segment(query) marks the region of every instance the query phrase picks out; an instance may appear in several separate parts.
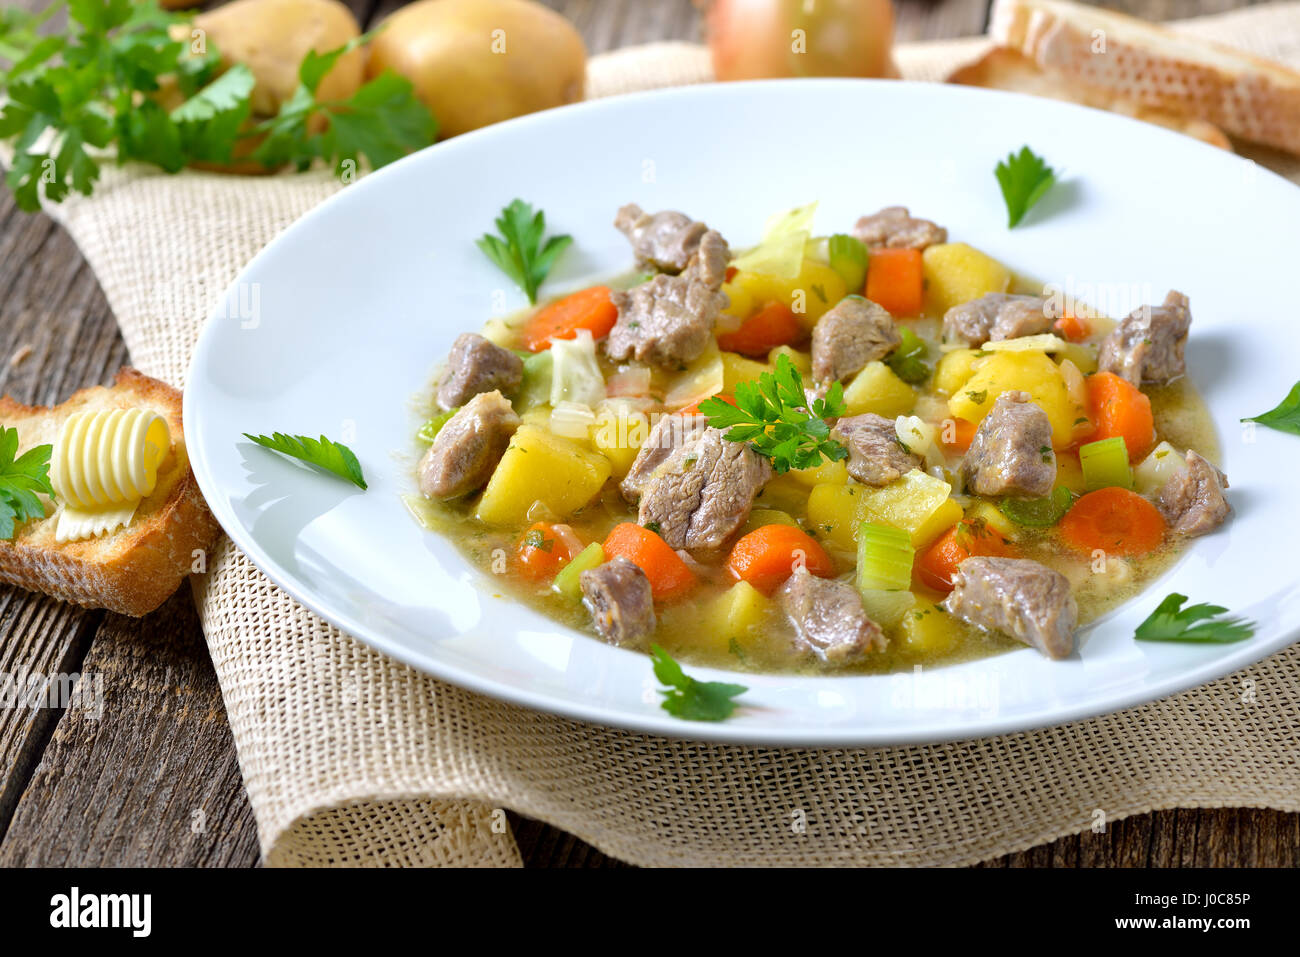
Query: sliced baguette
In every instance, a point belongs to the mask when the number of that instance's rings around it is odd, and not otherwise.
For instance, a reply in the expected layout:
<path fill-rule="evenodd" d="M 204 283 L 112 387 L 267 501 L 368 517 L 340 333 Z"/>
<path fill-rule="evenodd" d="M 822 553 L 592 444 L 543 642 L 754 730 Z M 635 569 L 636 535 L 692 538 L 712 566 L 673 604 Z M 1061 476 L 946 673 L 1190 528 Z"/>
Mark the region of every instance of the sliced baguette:
<path fill-rule="evenodd" d="M 1231 150 L 1231 142 L 1222 130 L 1210 123 L 1157 108 L 1143 105 L 1117 95 L 1114 91 L 1080 82 L 1067 82 L 1060 74 L 1046 72 L 1016 51 L 1005 47 L 993 47 L 979 60 L 959 68 L 947 77 L 947 82 L 1018 92 L 1071 102 L 1117 113 L 1160 125 L 1194 137 L 1217 147 Z"/>
<path fill-rule="evenodd" d="M 1300 73 L 1281 64 L 1210 41 L 1193 38 L 1158 25 L 1099 8 L 1057 0 L 996 0 L 990 18 L 989 34 L 997 45 L 1014 49 L 1043 69 L 1070 84 L 1081 82 L 1144 106 L 1205 121 L 1235 136 L 1300 155 Z"/>
<path fill-rule="evenodd" d="M 19 524 L 12 540 L 0 540 L 0 580 L 90 608 L 103 608 L 130 616 L 144 615 L 163 603 L 191 571 L 198 552 L 207 553 L 220 531 L 200 493 L 187 456 L 183 433 L 181 392 L 166 384 L 128 368 L 119 372 L 114 386 L 85 388 L 54 408 L 28 406 L 0 396 L 0 424 L 18 430 L 19 454 L 34 446 L 53 443 L 63 422 L 74 412 L 141 406 L 166 418 L 174 447 L 159 469 L 155 491 L 141 502 L 131 523 L 109 534 L 80 541 L 59 543 L 55 539 L 57 509 L 46 501 L 46 518 Z"/>

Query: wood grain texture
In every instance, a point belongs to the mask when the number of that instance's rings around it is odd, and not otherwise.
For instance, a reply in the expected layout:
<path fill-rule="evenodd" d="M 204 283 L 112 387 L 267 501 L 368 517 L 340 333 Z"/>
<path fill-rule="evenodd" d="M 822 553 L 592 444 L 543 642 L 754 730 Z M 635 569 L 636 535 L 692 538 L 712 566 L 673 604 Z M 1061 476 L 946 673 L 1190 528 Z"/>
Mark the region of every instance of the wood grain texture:
<path fill-rule="evenodd" d="M 104 712 L 91 721 L 81 709 L 0 708 L 0 865 L 250 865 L 257 863 L 256 835 L 218 690 L 187 588 L 152 615 L 139 620 L 77 609 L 0 586 L 0 674 L 90 674 L 103 684 Z M 52 403 L 85 385 L 107 382 L 126 359 L 125 348 L 94 277 L 66 234 L 46 217 L 21 215 L 0 186 L 0 389 L 28 402 Z M 1300 866 L 1300 815 L 1249 809 L 1180 809 L 1113 822 L 1101 835 L 1088 832 L 985 863 L 985 867 Z M 701 38 L 701 16 L 691 0 L 542 0 L 576 24 L 592 53 L 652 40 Z M 897 0 L 897 36 L 900 42 L 981 33 L 988 17 L 986 0 Z M 529 867 L 622 867 L 564 831 L 512 814 L 516 839 Z M 1156 20 L 1220 11 L 1245 4 L 1232 0 L 1110 0 L 1105 5 Z M 371 26 L 400 5 L 400 0 L 346 0 L 363 24 Z M 42 7 L 45 0 L 20 0 L 21 6 Z"/>

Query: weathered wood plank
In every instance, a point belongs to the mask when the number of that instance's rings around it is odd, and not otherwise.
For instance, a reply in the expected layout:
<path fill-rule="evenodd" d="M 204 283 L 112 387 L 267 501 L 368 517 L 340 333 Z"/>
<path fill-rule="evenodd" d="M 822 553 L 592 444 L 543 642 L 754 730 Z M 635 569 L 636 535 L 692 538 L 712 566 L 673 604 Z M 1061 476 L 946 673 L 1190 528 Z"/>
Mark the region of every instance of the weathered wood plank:
<path fill-rule="evenodd" d="M 161 609 L 140 621 L 107 614 L 82 665 L 82 681 L 100 690 L 98 707 L 78 707 L 64 713 L 16 810 L 0 849 L 0 866 L 114 865 L 251 866 L 259 859 L 255 825 L 244 794 L 229 729 L 188 587 L 184 587 Z"/>

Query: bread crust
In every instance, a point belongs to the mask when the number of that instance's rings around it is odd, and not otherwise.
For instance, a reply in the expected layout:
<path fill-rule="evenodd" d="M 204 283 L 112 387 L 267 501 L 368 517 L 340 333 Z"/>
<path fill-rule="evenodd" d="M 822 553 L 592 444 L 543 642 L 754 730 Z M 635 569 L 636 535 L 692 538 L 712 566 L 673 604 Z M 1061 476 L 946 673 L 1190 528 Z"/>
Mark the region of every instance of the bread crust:
<path fill-rule="evenodd" d="M 1164 27 L 1107 10 L 1058 0 L 995 0 L 988 32 L 996 44 L 1016 50 L 1043 70 L 1149 107 L 1208 122 L 1235 136 L 1300 155 L 1300 73 L 1273 61 L 1210 41 L 1191 38 Z"/>
<path fill-rule="evenodd" d="M 52 441 L 63 421 L 74 412 L 135 406 L 153 409 L 167 420 L 173 443 L 171 455 L 161 464 L 156 492 L 142 501 L 131 524 L 108 535 L 75 542 L 57 543 L 54 538 L 55 509 L 47 507 L 47 518 L 22 523 L 12 540 L 0 541 L 0 580 L 89 608 L 102 608 L 130 616 L 141 616 L 162 605 L 194 567 L 200 553 L 204 559 L 221 531 L 202 497 L 188 460 L 183 431 L 181 393 L 167 384 L 129 368 L 122 369 L 111 387 L 96 386 L 78 391 L 61 404 L 50 408 L 20 404 L 7 396 L 0 397 L 0 424 L 19 430 L 20 451 Z"/>
<path fill-rule="evenodd" d="M 979 59 L 956 69 L 946 78 L 946 82 L 1025 93 L 1079 104 L 1105 110 L 1156 124 L 1185 134 L 1222 149 L 1232 150 L 1231 142 L 1222 130 L 1210 123 L 1157 108 L 1145 106 L 1119 96 L 1113 91 L 1095 87 L 1079 82 L 1068 82 L 1059 74 L 1044 71 L 1017 51 L 1004 47 L 993 47 Z"/>

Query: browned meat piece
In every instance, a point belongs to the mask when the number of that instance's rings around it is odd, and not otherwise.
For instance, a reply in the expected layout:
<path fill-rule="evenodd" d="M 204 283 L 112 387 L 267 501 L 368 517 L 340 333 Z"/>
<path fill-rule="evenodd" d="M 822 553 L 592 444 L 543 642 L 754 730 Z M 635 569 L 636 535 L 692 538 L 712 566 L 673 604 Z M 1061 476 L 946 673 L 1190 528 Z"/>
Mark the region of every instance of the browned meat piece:
<path fill-rule="evenodd" d="M 771 476 L 770 462 L 745 443 L 728 441 L 721 430 L 708 427 L 673 451 L 644 485 L 638 513 L 638 523 L 657 528 L 659 534 L 672 548 L 711 553 L 721 548 L 747 520 L 756 494 Z"/>
<path fill-rule="evenodd" d="M 657 628 L 649 579 L 640 567 L 623 557 L 616 557 L 604 564 L 581 573 L 579 579 L 584 604 L 590 613 L 596 630 L 604 641 L 615 646 L 643 648 Z"/>
<path fill-rule="evenodd" d="M 998 631 L 1035 648 L 1051 659 L 1065 658 L 1072 652 L 1078 611 L 1068 580 L 1061 574 L 1033 560 L 997 557 L 970 557 L 961 563 L 954 578 L 955 588 L 943 603 L 945 609 L 957 617 L 977 626 Z"/>
<path fill-rule="evenodd" d="M 418 469 L 420 491 L 428 498 L 446 499 L 476 490 L 487 482 L 505 450 L 520 421 L 507 400 L 497 390 L 475 396 L 449 419 L 438 432 L 433 443 L 420 461 Z"/>
<path fill-rule="evenodd" d="M 817 382 L 828 383 L 843 379 L 861 370 L 868 363 L 882 358 L 897 348 L 901 341 L 901 336 L 890 313 L 874 302 L 857 295 L 846 297 L 821 317 L 814 328 L 811 348 L 813 377 Z"/>
<path fill-rule="evenodd" d="M 886 486 L 911 470 L 922 467 L 923 458 L 911 452 L 899 441 L 894 421 L 873 413 L 839 419 L 830 435 L 845 445 L 849 452 L 847 467 L 849 474 L 859 481 L 872 486 Z"/>
<path fill-rule="evenodd" d="M 627 204 L 619 209 L 614 222 L 615 227 L 627 236 L 632 245 L 638 265 L 651 267 L 661 272 L 676 274 L 685 269 L 708 228 L 704 223 L 694 221 L 684 214 L 676 211 L 663 211 L 653 214 L 646 213 L 637 204 Z"/>
<path fill-rule="evenodd" d="M 1051 493 L 1056 477 L 1056 459 L 1052 444 L 1051 424 L 1046 414 L 1025 392 L 1014 391 L 1001 394 L 979 426 L 962 463 L 962 473 L 967 491 L 980 495 L 995 496 L 1043 497 Z"/>
<path fill-rule="evenodd" d="M 924 249 L 931 245 L 946 242 L 947 230 L 928 220 L 911 217 L 906 207 L 898 206 L 884 208 L 876 213 L 860 217 L 853 230 L 854 235 L 869 247 L 883 247 Z"/>
<path fill-rule="evenodd" d="M 844 663 L 859 658 L 868 651 L 885 649 L 886 639 L 880 627 L 866 615 L 858 592 L 850 585 L 840 581 L 813 576 L 805 567 L 799 566 L 775 594 L 796 632 L 795 644 L 799 651 L 810 651 L 827 662 Z"/>
<path fill-rule="evenodd" d="M 660 417 L 641 446 L 627 474 L 619 485 L 625 498 L 632 503 L 638 501 L 646 483 L 654 472 L 669 456 L 673 451 L 699 435 L 707 426 L 707 417 L 702 415 L 676 413 Z"/>
<path fill-rule="evenodd" d="M 1162 306 L 1145 306 L 1133 312 L 1111 331 L 1101 344 L 1098 360 L 1100 370 L 1118 375 L 1137 387 L 1145 383 L 1166 383 L 1185 373 L 1184 351 L 1191 320 L 1188 298 L 1177 291 L 1170 291 Z"/>
<path fill-rule="evenodd" d="M 709 230 L 703 237 L 687 268 L 678 276 L 659 275 L 629 290 L 616 292 L 611 297 L 620 315 L 605 344 L 605 349 L 610 358 L 621 361 L 631 358 L 669 368 L 678 368 L 699 356 L 710 342 L 716 320 L 728 303 L 728 297 L 720 291 L 729 257 L 727 245 L 718 233 Z"/>
<path fill-rule="evenodd" d="M 1222 524 L 1233 511 L 1223 492 L 1229 485 L 1225 474 L 1194 450 L 1188 450 L 1185 457 L 1186 465 L 1173 474 L 1155 495 L 1155 503 L 1173 531 L 1186 536 L 1196 536 L 1210 532 Z"/>
<path fill-rule="evenodd" d="M 953 307 L 946 312 L 943 321 L 943 336 L 946 341 L 962 341 L 971 346 L 977 346 L 989 341 L 998 341 L 1049 332 L 1055 320 L 1048 314 L 1046 299 L 1034 296 L 991 293 L 976 299 Z"/>
<path fill-rule="evenodd" d="M 495 390 L 508 394 L 517 389 L 522 379 L 523 365 L 521 359 L 511 351 L 496 345 L 480 335 L 465 332 L 456 339 L 449 356 L 447 369 L 437 390 L 437 400 L 444 409 L 452 409 L 463 405 L 476 395 Z"/>

